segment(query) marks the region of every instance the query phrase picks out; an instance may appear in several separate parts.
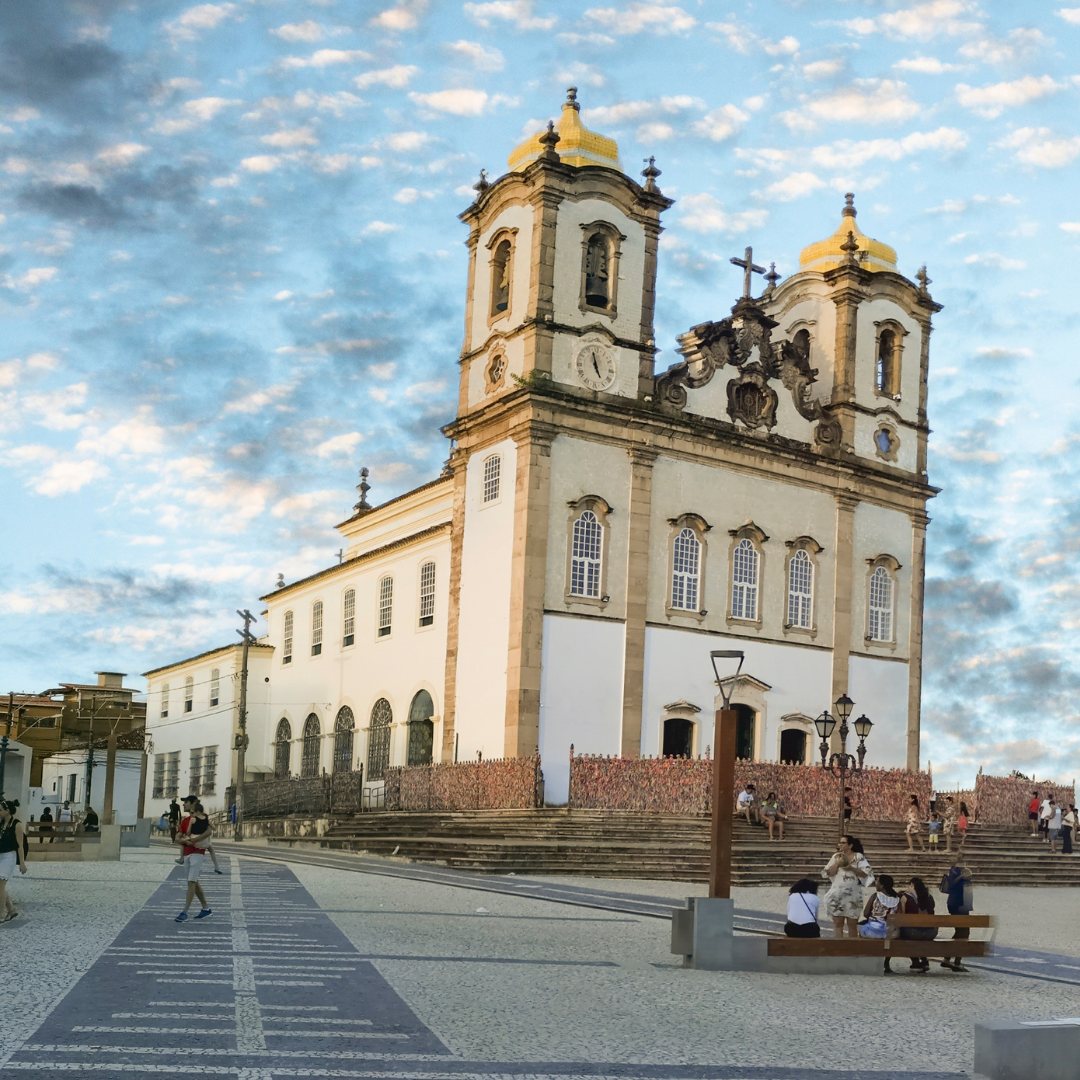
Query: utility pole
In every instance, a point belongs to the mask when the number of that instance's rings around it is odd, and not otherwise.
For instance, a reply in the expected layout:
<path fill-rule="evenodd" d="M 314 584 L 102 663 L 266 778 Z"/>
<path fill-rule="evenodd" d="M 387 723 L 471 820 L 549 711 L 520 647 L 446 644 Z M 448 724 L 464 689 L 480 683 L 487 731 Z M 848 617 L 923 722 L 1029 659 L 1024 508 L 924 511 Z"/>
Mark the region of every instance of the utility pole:
<path fill-rule="evenodd" d="M 14 692 L 10 691 L 8 697 L 8 710 L 4 735 L 0 739 L 0 797 L 4 794 L 6 756 L 13 723 L 14 709 Z"/>
<path fill-rule="evenodd" d="M 235 780 L 235 808 L 234 841 L 238 842 L 242 841 L 243 789 L 245 774 L 245 758 L 248 739 L 246 730 L 247 722 L 247 691 L 249 647 L 255 640 L 250 631 L 250 626 L 256 619 L 245 609 L 236 612 L 244 620 L 244 629 L 236 631 L 242 637 L 240 684 L 238 711 L 238 719 L 239 733 L 236 737 L 237 761 L 237 768 Z"/>

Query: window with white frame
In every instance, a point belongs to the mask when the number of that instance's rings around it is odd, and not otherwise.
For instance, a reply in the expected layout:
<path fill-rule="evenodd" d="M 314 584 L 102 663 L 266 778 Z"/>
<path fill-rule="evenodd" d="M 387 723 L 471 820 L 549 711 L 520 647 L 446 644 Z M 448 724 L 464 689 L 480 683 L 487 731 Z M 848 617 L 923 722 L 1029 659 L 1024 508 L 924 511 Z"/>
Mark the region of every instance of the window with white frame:
<path fill-rule="evenodd" d="M 486 458 L 483 463 L 483 477 L 482 502 L 486 504 L 498 500 L 500 492 L 501 458 L 497 453 Z"/>
<path fill-rule="evenodd" d="M 205 795 L 215 795 L 216 783 L 216 775 L 218 746 L 203 747 L 201 788 L 198 793 Z"/>
<path fill-rule="evenodd" d="M 179 793 L 180 750 L 165 753 L 163 788 L 163 797 L 175 798 Z"/>
<path fill-rule="evenodd" d="M 435 597 L 435 564 L 432 560 L 422 564 L 420 570 L 419 595 L 419 625 L 423 627 L 432 625 L 434 621 Z"/>
<path fill-rule="evenodd" d="M 893 638 L 893 579 L 888 567 L 879 564 L 871 572 L 868 588 L 868 627 L 867 636 L 869 640 L 877 642 L 891 642 Z"/>
<path fill-rule="evenodd" d="M 323 605 L 322 601 L 317 601 L 312 605 L 311 628 L 311 655 L 316 656 L 321 654 L 323 637 Z"/>
<path fill-rule="evenodd" d="M 152 789 L 152 798 L 165 798 L 165 754 L 160 753 L 155 755 L 154 759 Z"/>
<path fill-rule="evenodd" d="M 342 642 L 343 646 L 353 645 L 355 640 L 355 619 L 356 597 L 355 590 L 350 588 L 345 591 L 343 599 L 343 635 Z"/>
<path fill-rule="evenodd" d="M 204 752 L 203 748 L 192 748 L 189 752 L 189 767 L 188 788 L 190 793 L 195 794 L 199 794 L 201 790 L 202 776 L 203 756 Z"/>
<path fill-rule="evenodd" d="M 192 676 L 185 677 L 184 694 L 184 713 L 190 713 L 193 709 L 193 695 L 194 681 Z"/>
<path fill-rule="evenodd" d="M 211 671 L 210 684 L 210 696 L 209 703 L 211 707 L 218 706 L 220 699 L 220 669 L 214 667 Z"/>
<path fill-rule="evenodd" d="M 166 682 L 162 684 L 161 693 L 161 710 L 160 714 L 162 718 L 167 718 L 169 714 L 170 683 Z"/>
<path fill-rule="evenodd" d="M 585 509 L 575 520 L 572 527 L 571 550 L 570 593 L 575 596 L 600 597 L 603 541 L 603 529 L 597 516 L 591 509 Z"/>
<path fill-rule="evenodd" d="M 811 629 L 813 624 L 813 601 L 814 565 L 806 549 L 798 548 L 792 553 L 788 566 L 788 587 L 787 622 L 789 627 L 803 629 Z"/>
<path fill-rule="evenodd" d="M 759 566 L 759 553 L 750 537 L 744 537 L 735 544 L 732 560 L 732 596 L 731 613 L 734 620 L 757 621 L 758 614 Z"/>
<path fill-rule="evenodd" d="M 693 528 L 685 527 L 674 537 L 670 605 L 673 609 L 697 611 L 699 607 L 701 544 Z"/>
<path fill-rule="evenodd" d="M 378 637 L 390 636 L 392 623 L 393 589 L 393 577 L 387 576 L 381 579 L 379 583 L 378 618 Z"/>
<path fill-rule="evenodd" d="M 283 632 L 282 663 L 287 664 L 291 663 L 293 652 L 293 636 L 294 622 L 293 613 L 291 610 L 284 613 L 283 622 Z"/>

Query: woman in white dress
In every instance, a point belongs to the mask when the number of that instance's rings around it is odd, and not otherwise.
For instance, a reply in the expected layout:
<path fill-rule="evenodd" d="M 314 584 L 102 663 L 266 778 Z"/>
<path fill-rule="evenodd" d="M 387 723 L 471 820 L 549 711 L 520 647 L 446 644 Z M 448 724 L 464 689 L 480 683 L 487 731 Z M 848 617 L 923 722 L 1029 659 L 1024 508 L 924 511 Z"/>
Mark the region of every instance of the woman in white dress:
<path fill-rule="evenodd" d="M 835 937 L 847 936 L 858 937 L 858 922 L 863 910 L 863 887 L 873 883 L 873 874 L 860 841 L 849 834 L 844 834 L 837 843 L 837 850 L 822 871 L 823 876 L 832 882 L 825 898 L 826 913 L 833 919 Z"/>

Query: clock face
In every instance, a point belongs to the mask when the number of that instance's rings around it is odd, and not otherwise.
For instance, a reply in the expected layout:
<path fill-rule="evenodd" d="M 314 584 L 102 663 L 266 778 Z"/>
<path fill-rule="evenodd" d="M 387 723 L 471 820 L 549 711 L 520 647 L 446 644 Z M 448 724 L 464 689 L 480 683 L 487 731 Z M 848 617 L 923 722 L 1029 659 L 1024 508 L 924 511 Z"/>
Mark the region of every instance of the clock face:
<path fill-rule="evenodd" d="M 610 350 L 601 345 L 587 344 L 579 350 L 576 360 L 576 367 L 579 378 L 583 385 L 594 390 L 604 390 L 611 386 L 615 379 L 616 372 L 614 358 Z"/>

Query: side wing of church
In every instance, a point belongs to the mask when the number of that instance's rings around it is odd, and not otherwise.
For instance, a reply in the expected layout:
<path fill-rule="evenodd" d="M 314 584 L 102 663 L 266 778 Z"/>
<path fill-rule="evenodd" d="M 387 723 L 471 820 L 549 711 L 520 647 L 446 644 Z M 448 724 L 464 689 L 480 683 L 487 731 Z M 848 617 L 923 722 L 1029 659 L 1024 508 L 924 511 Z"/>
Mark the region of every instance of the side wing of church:
<path fill-rule="evenodd" d="M 364 765 L 375 783 L 388 765 L 542 753 L 549 802 L 566 801 L 569 751 L 624 755 L 701 754 L 708 748 L 716 690 L 709 651 L 739 648 L 747 657 L 731 698 L 739 714 L 738 755 L 762 760 L 813 761 L 813 717 L 846 692 L 874 723 L 871 763 L 918 768 L 926 505 L 936 491 L 927 481 L 927 374 L 933 302 L 924 269 L 913 282 L 897 272 L 895 251 L 861 232 L 850 195 L 834 234 L 802 250 L 798 271 L 782 281 L 745 253 L 743 293 L 730 312 L 680 335 L 678 364 L 657 373 L 653 322 L 661 216 L 670 206 L 651 162 L 640 184 L 621 171 L 616 143 L 584 128 L 573 90 L 557 124 L 522 143 L 510 156 L 510 171 L 491 184 L 482 176 L 474 203 L 464 212 L 469 258 L 457 418 L 443 430 L 453 447 L 443 476 L 382 506 L 368 507 L 366 479 L 354 515 L 338 527 L 344 541 L 341 563 L 264 596 L 271 647 L 267 725 L 276 743 L 265 755 L 282 775 Z"/>

